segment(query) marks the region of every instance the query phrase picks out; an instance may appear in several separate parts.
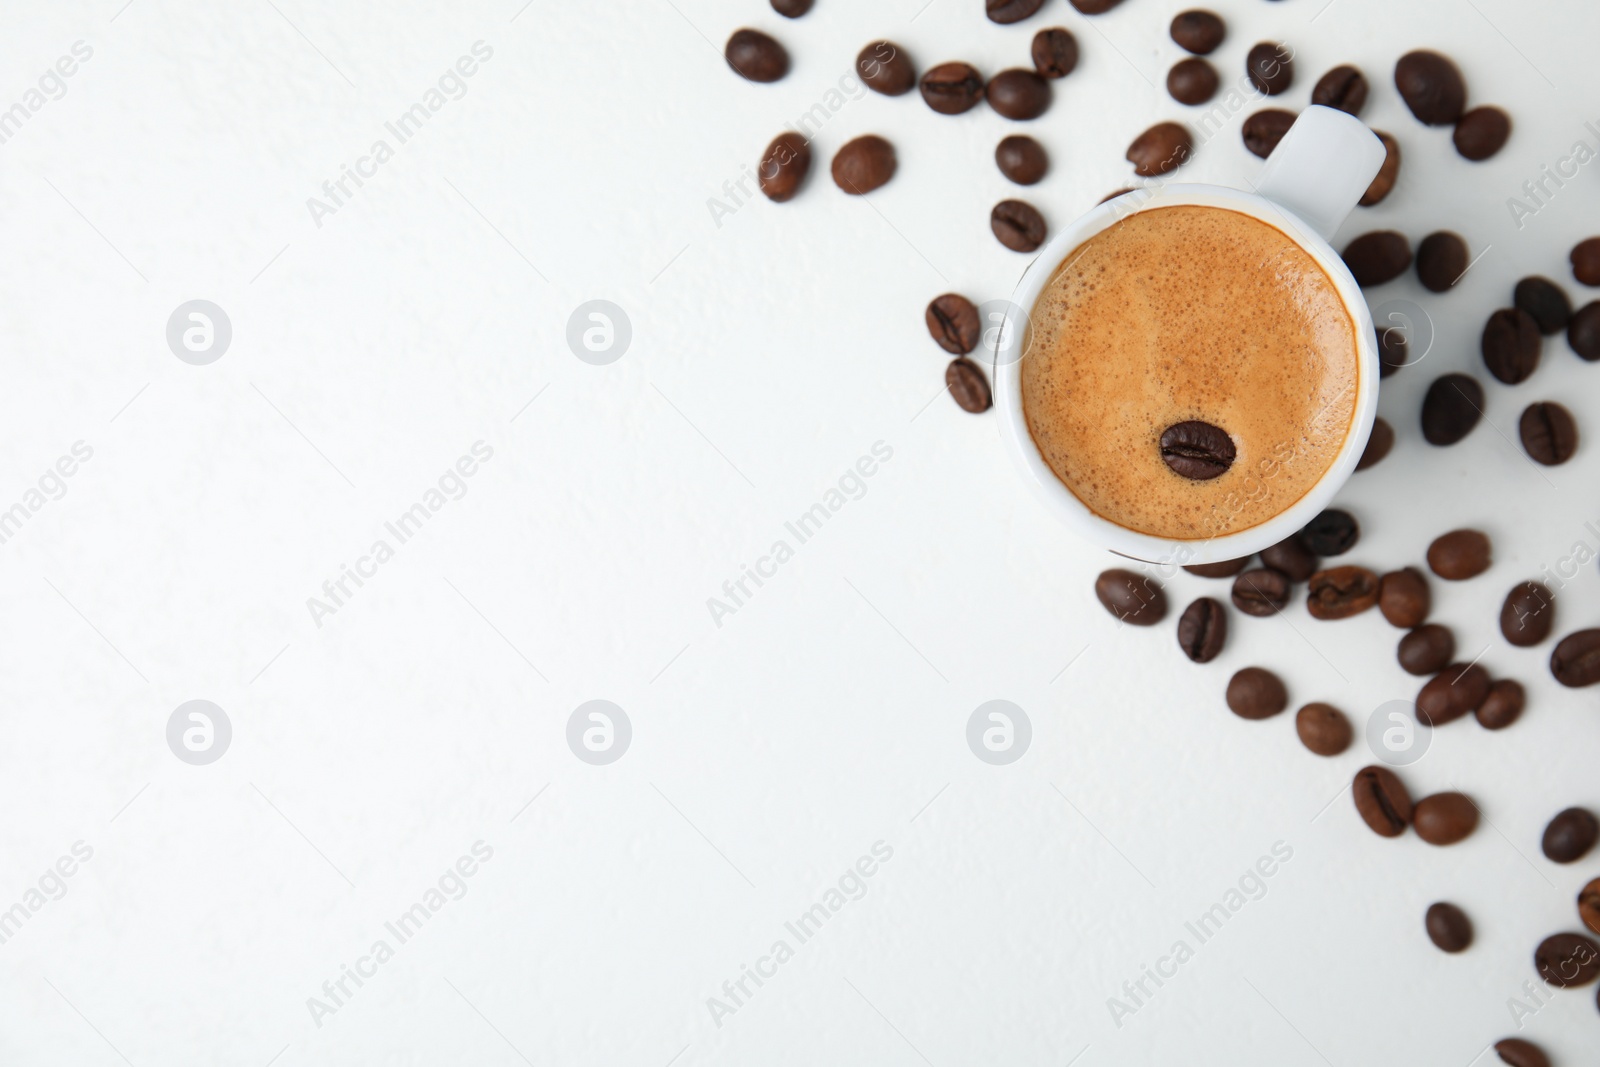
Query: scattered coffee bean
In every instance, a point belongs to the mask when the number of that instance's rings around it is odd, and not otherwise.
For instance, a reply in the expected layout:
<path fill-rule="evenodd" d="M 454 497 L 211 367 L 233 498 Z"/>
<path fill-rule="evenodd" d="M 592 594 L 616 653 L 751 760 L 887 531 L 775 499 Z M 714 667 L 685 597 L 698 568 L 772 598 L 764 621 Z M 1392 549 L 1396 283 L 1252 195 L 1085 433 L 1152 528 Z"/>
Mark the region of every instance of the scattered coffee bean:
<path fill-rule="evenodd" d="M 1275 674 L 1262 668 L 1248 667 L 1240 670 L 1232 676 L 1226 690 L 1226 701 L 1229 707 L 1236 715 L 1249 720 L 1259 720 L 1271 717 L 1287 708 L 1288 696 L 1283 683 Z"/>
<path fill-rule="evenodd" d="M 1427 125 L 1452 125 L 1460 118 L 1465 106 L 1466 88 L 1459 71 L 1451 60 L 1435 52 L 1422 50 L 1408 53 L 1397 62 L 1394 74 L 1396 88 L 1415 117 Z"/>
<path fill-rule="evenodd" d="M 948 365 L 945 376 L 946 386 L 951 396 L 962 410 L 975 414 L 983 413 L 992 406 L 992 396 L 988 382 L 981 368 L 967 358 L 957 358 Z"/>
<path fill-rule="evenodd" d="M 1045 0 L 986 0 L 986 13 L 991 21 L 1001 24 L 1010 24 L 1029 18 L 1039 10 Z"/>
<path fill-rule="evenodd" d="M 1527 581 L 1514 586 L 1507 594 L 1500 615 L 1500 629 L 1506 640 L 1516 647 L 1531 647 L 1539 644 L 1550 634 L 1555 619 L 1553 593 L 1543 582 Z"/>
<path fill-rule="evenodd" d="M 1596 933 L 1600 933 L 1600 878 L 1596 878 L 1588 883 L 1580 892 L 1578 900 L 1579 913 L 1586 926 Z"/>
<path fill-rule="evenodd" d="M 876 135 L 864 135 L 848 142 L 838 150 L 832 162 L 832 177 L 838 187 L 846 193 L 860 195 L 873 191 L 887 183 L 895 174 L 897 167 L 896 153 L 891 143 Z"/>
<path fill-rule="evenodd" d="M 1193 480 L 1200 481 L 1212 479 L 1227 471 L 1236 457 L 1236 448 L 1232 439 L 1224 430 L 1203 421 L 1184 421 L 1168 427 L 1160 436 L 1159 445 L 1162 458 L 1168 467 L 1181 476 Z"/>
<path fill-rule="evenodd" d="M 1579 282 L 1587 286 L 1600 286 L 1600 237 L 1592 237 L 1579 242 L 1570 253 L 1570 260 L 1574 276 Z"/>
<path fill-rule="evenodd" d="M 1283 45 L 1272 42 L 1261 42 L 1252 47 L 1247 55 L 1246 66 L 1248 77 L 1257 90 L 1268 96 L 1282 94 L 1291 86 L 1293 79 L 1292 52 Z"/>
<path fill-rule="evenodd" d="M 1511 133 L 1511 119 L 1500 107 L 1480 106 L 1465 113 L 1457 123 L 1453 132 L 1453 142 L 1459 154 L 1470 161 L 1483 161 L 1495 155 L 1503 148 Z"/>
<path fill-rule="evenodd" d="M 1003 175 L 1013 182 L 1024 186 L 1035 184 L 1043 178 L 1048 170 L 1048 157 L 1044 148 L 1034 139 L 1025 135 L 1010 135 L 1000 141 L 995 152 L 996 163 Z"/>
<path fill-rule="evenodd" d="M 861 50 L 856 61 L 856 68 L 863 82 L 874 91 L 890 96 L 900 96 L 910 91 L 917 83 L 915 68 L 908 54 L 894 43 L 886 40 L 880 40 L 869 44 Z"/>
<path fill-rule="evenodd" d="M 1366 101 L 1368 94 L 1368 83 L 1361 71 L 1354 66 L 1340 65 L 1327 72 L 1317 83 L 1313 90 L 1311 101 L 1313 105 L 1327 106 L 1358 116 Z"/>
<path fill-rule="evenodd" d="M 1004 117 L 1015 120 L 1032 120 L 1043 114 L 1051 103 L 1051 89 L 1048 81 L 1035 71 L 1017 68 L 1000 72 L 990 80 L 986 89 L 986 98 L 992 109 Z"/>
<path fill-rule="evenodd" d="M 1572 415 L 1567 409 L 1558 403 L 1546 401 L 1528 405 L 1519 419 L 1519 434 L 1524 448 L 1530 458 L 1543 465 L 1550 466 L 1562 464 L 1575 454 L 1578 442 L 1578 430 Z"/>
<path fill-rule="evenodd" d="M 1444 792 L 1429 796 L 1417 801 L 1413 813 L 1413 826 L 1417 833 L 1425 842 L 1437 846 L 1450 846 L 1471 835 L 1479 822 L 1479 809 L 1467 796 L 1458 792 Z"/>
<path fill-rule="evenodd" d="M 1496 1043 L 1494 1047 L 1500 1059 L 1511 1067 L 1550 1067 L 1550 1062 L 1545 1054 L 1536 1046 L 1524 1040 L 1516 1038 L 1507 1038 Z"/>
<path fill-rule="evenodd" d="M 1514 680 L 1503 679 L 1493 682 L 1483 703 L 1474 713 L 1480 726 L 1489 730 L 1500 730 L 1512 725 L 1520 716 L 1526 706 L 1526 695 L 1524 687 Z"/>
<path fill-rule="evenodd" d="M 1379 360 L 1379 370 L 1380 378 L 1384 378 L 1409 365 L 1409 347 L 1406 334 L 1406 327 L 1398 325 L 1377 327 L 1376 332 Z"/>
<path fill-rule="evenodd" d="M 1441 726 L 1474 712 L 1481 706 L 1487 697 L 1491 682 L 1487 670 L 1476 664 L 1453 663 L 1446 666 L 1423 686 L 1415 701 L 1418 720 L 1429 726 Z"/>
<path fill-rule="evenodd" d="M 1165 617 L 1167 606 L 1165 595 L 1160 585 L 1140 573 L 1120 568 L 1103 571 L 1095 582 L 1095 592 L 1102 605 L 1119 620 L 1131 625 L 1148 626 L 1158 623 Z"/>
<path fill-rule="evenodd" d="M 810 146 L 804 137 L 794 131 L 786 131 L 777 136 L 768 146 L 758 166 L 758 184 L 763 193 L 774 202 L 783 202 L 792 198 L 803 183 L 811 164 Z"/>
<path fill-rule="evenodd" d="M 1236 608 L 1248 615 L 1259 617 L 1268 617 L 1279 613 L 1287 606 L 1291 593 L 1291 582 L 1285 574 L 1270 568 L 1258 568 L 1240 573 L 1232 584 L 1231 599 Z"/>
<path fill-rule="evenodd" d="M 1260 552 L 1262 560 L 1267 567 L 1279 571 L 1294 582 L 1307 581 L 1320 567 L 1320 560 L 1297 533 Z"/>
<path fill-rule="evenodd" d="M 1353 730 L 1346 716 L 1336 708 L 1325 703 L 1311 703 L 1304 706 L 1297 712 L 1295 725 L 1298 736 L 1306 748 L 1315 754 L 1329 757 L 1339 755 L 1349 747 L 1353 737 Z"/>
<path fill-rule="evenodd" d="M 1397 776 L 1388 768 L 1372 765 L 1357 771 L 1352 784 L 1352 793 L 1358 814 L 1375 833 L 1385 837 L 1396 837 L 1402 834 L 1410 823 L 1413 809 L 1409 794 Z"/>
<path fill-rule="evenodd" d="M 1450 446 L 1465 438 L 1476 426 L 1482 415 L 1484 400 L 1483 388 L 1477 380 L 1466 374 L 1449 373 L 1439 377 L 1431 384 L 1425 396 L 1421 412 L 1421 425 L 1424 439 L 1436 446 Z"/>
<path fill-rule="evenodd" d="M 792 19 L 801 17 L 809 12 L 813 5 L 813 0 L 771 0 L 771 6 L 778 14 Z"/>
<path fill-rule="evenodd" d="M 1113 191 L 1107 194 L 1100 199 L 1096 204 L 1102 204 L 1133 191 L 1132 187 L 1125 187 Z"/>
<path fill-rule="evenodd" d="M 1179 46 L 1196 55 L 1207 55 L 1214 51 L 1224 40 L 1226 33 L 1225 24 L 1219 16 L 1207 10 L 1192 9 L 1181 12 L 1173 18 L 1170 28 L 1171 37 Z"/>
<path fill-rule="evenodd" d="M 1384 574 L 1380 580 L 1379 609 L 1390 625 L 1411 630 L 1425 622 L 1431 609 L 1431 593 L 1425 576 L 1413 566 Z"/>
<path fill-rule="evenodd" d="M 1494 312 L 1487 321 L 1481 338 L 1481 352 L 1484 363 L 1494 377 L 1505 384 L 1517 384 L 1527 379 L 1537 369 L 1542 349 L 1542 338 L 1537 323 L 1532 316 L 1516 308 L 1503 308 Z"/>
<path fill-rule="evenodd" d="M 1204 564 L 1187 565 L 1182 568 L 1189 573 L 1208 578 L 1219 578 L 1232 577 L 1240 573 L 1249 563 L 1252 557 L 1247 556 L 1236 559 Z"/>
<path fill-rule="evenodd" d="M 1368 610 L 1379 601 L 1379 578 L 1370 570 L 1356 566 L 1341 566 L 1317 572 L 1309 580 L 1307 607 L 1311 617 L 1320 620 L 1338 620 L 1348 618 Z"/>
<path fill-rule="evenodd" d="M 1209 100 L 1215 95 L 1219 85 L 1219 77 L 1214 67 L 1203 58 L 1189 57 L 1178 62 L 1169 71 L 1166 83 L 1169 94 L 1179 103 L 1195 107 Z"/>
<path fill-rule="evenodd" d="M 1462 909 L 1448 902 L 1436 902 L 1428 908 L 1425 917 L 1425 929 L 1430 940 L 1442 951 L 1453 954 L 1463 951 L 1471 945 L 1474 931 L 1471 921 Z"/>
<path fill-rule="evenodd" d="M 1580 688 L 1600 683 L 1600 629 L 1585 629 L 1570 634 L 1561 640 L 1553 650 L 1550 663 L 1552 673 L 1558 682 L 1570 688 Z"/>
<path fill-rule="evenodd" d="M 958 294 L 948 293 L 937 297 L 929 303 L 925 312 L 925 323 L 934 340 L 946 351 L 958 356 L 968 354 L 977 346 L 980 335 L 980 323 L 978 310 L 968 299 Z"/>
<path fill-rule="evenodd" d="M 1405 236 L 1395 231 L 1375 231 L 1357 237 L 1344 250 L 1342 258 L 1359 284 L 1364 287 L 1381 285 L 1402 275 L 1412 264 L 1412 252 Z"/>
<path fill-rule="evenodd" d="M 1574 353 L 1587 362 L 1600 361 L 1600 299 L 1589 303 L 1575 313 L 1567 325 L 1567 340 Z"/>
<path fill-rule="evenodd" d="M 1127 150 L 1126 159 L 1135 165 L 1135 173 L 1142 177 L 1156 177 L 1172 172 L 1189 159 L 1192 149 L 1192 140 L 1188 130 L 1178 123 L 1164 122 L 1151 127 L 1134 140 Z"/>
<path fill-rule="evenodd" d="M 1592 812 L 1582 808 L 1572 807 L 1559 812 L 1548 824 L 1543 835 L 1541 844 L 1544 855 L 1554 863 L 1569 864 L 1580 860 L 1593 848 L 1600 836 L 1600 822 Z"/>
<path fill-rule="evenodd" d="M 1534 959 L 1536 968 L 1545 982 L 1557 988 L 1572 988 L 1585 986 L 1600 976 L 1600 946 L 1584 935 L 1573 933 L 1559 933 L 1546 938 L 1537 948 Z"/>
<path fill-rule="evenodd" d="M 1188 658 L 1197 663 L 1205 663 L 1215 658 L 1220 652 L 1225 644 L 1227 632 L 1227 614 L 1222 605 L 1214 599 L 1204 597 L 1195 600 L 1185 610 L 1179 619 L 1177 633 L 1179 646 Z"/>
<path fill-rule="evenodd" d="M 768 83 L 778 81 L 788 73 L 790 62 L 787 52 L 778 41 L 760 31 L 744 28 L 734 32 L 727 41 L 725 48 L 725 58 L 731 68 L 743 77 L 753 82 Z"/>
<path fill-rule="evenodd" d="M 1430 568 L 1436 575 L 1447 580 L 1456 581 L 1472 578 L 1486 571 L 1492 562 L 1491 544 L 1487 536 L 1477 530 L 1461 529 L 1441 535 L 1432 542 L 1427 551 L 1427 561 Z"/>
<path fill-rule="evenodd" d="M 1534 318 L 1542 334 L 1548 336 L 1563 332 L 1572 316 L 1571 304 L 1563 290 L 1546 277 L 1531 276 L 1518 281 L 1514 291 L 1514 305 Z"/>
<path fill-rule="evenodd" d="M 1373 206 L 1380 202 L 1390 193 L 1397 179 L 1401 160 L 1401 154 L 1398 142 L 1392 135 L 1379 131 L 1373 131 L 1384 145 L 1386 151 L 1386 155 L 1378 173 L 1358 203 L 1362 206 Z"/>
<path fill-rule="evenodd" d="M 1096 15 L 1106 13 L 1123 1 L 1121 0 L 1070 0 L 1071 4 L 1080 14 L 1089 15 Z"/>
<path fill-rule="evenodd" d="M 1367 469 L 1382 461 L 1392 449 L 1395 438 L 1392 426 L 1379 416 L 1375 421 L 1367 443 L 1355 469 L 1359 471 Z"/>
<path fill-rule="evenodd" d="M 1431 675 L 1443 670 L 1454 657 L 1455 644 L 1452 632 L 1442 625 L 1429 623 L 1422 625 L 1403 636 L 1398 644 L 1397 659 L 1403 670 L 1414 675 Z"/>
<path fill-rule="evenodd" d="M 1467 269 L 1470 257 L 1466 243 L 1459 235 L 1446 231 L 1432 233 L 1421 241 L 1417 249 L 1416 262 L 1418 276 L 1425 288 L 1436 293 L 1447 292 Z"/>
<path fill-rule="evenodd" d="M 976 69 L 965 62 L 948 62 L 936 66 L 925 72 L 919 84 L 921 94 L 927 104 L 938 113 L 952 115 L 968 111 L 983 99 L 985 91 L 984 82 Z"/>
<path fill-rule="evenodd" d="M 1320 556 L 1328 557 L 1341 555 L 1350 550 L 1359 541 L 1360 531 L 1359 524 L 1352 515 L 1340 509 L 1327 509 L 1314 518 L 1298 534 L 1310 550 Z"/>
<path fill-rule="evenodd" d="M 1263 159 L 1268 157 L 1298 117 L 1294 112 L 1280 109 L 1265 109 L 1256 112 L 1246 118 L 1241 129 L 1242 139 L 1248 151 Z"/>
<path fill-rule="evenodd" d="M 1064 78 L 1074 70 L 1079 60 L 1079 49 L 1074 36 L 1066 28 L 1056 27 L 1040 30 L 1032 40 L 1031 55 L 1036 70 L 1043 76 L 1050 79 Z"/>
<path fill-rule="evenodd" d="M 1018 252 L 1031 252 L 1037 250 L 1043 243 L 1048 232 L 1043 216 L 1031 205 L 1023 201 L 1011 199 L 997 203 L 991 212 L 991 230 L 1005 247 Z"/>

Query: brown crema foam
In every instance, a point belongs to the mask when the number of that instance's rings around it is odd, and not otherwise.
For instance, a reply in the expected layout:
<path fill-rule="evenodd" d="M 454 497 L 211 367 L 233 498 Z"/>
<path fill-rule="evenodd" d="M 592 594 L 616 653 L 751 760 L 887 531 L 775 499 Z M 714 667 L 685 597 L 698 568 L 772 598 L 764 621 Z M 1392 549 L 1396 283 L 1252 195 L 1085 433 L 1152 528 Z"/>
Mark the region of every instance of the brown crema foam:
<path fill-rule="evenodd" d="M 1024 413 L 1033 442 L 1059 479 L 1093 512 L 1130 530 L 1173 540 L 1202 540 L 1258 526 L 1294 505 L 1319 481 L 1337 457 L 1351 429 L 1357 400 L 1358 350 L 1354 323 L 1333 281 L 1311 255 L 1278 228 L 1244 213 L 1210 206 L 1174 206 L 1143 210 L 1106 228 L 1073 251 L 1057 269 L 1032 310 L 1032 339 L 1020 373 Z M 1237 456 L 1224 473 L 1204 481 L 1183 477 L 1164 462 L 1159 441 L 1169 426 L 1194 419 L 1226 430 Z"/>

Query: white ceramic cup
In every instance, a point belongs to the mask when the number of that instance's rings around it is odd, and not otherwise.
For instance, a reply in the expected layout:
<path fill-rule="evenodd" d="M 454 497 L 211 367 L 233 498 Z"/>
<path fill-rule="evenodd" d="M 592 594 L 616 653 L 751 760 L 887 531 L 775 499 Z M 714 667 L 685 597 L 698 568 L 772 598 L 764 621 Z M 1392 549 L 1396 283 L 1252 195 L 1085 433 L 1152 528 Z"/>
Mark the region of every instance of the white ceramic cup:
<path fill-rule="evenodd" d="M 1368 187 L 1386 157 L 1382 142 L 1358 119 L 1332 108 L 1312 106 L 1302 113 L 1268 159 L 1255 193 L 1205 184 L 1155 182 L 1100 205 L 1053 236 L 1025 272 L 997 331 L 993 364 L 996 398 L 1009 448 L 1027 480 L 1044 505 L 1089 542 L 1134 559 L 1182 566 L 1244 557 L 1287 538 L 1323 510 L 1354 469 L 1364 449 L 1376 415 L 1379 369 L 1374 327 L 1361 289 L 1328 240 Z M 1023 410 L 1020 367 L 1030 339 L 1026 319 L 1061 262 L 1088 239 L 1139 210 L 1182 205 L 1210 206 L 1239 211 L 1275 226 L 1311 255 L 1335 285 L 1353 323 L 1359 354 L 1354 418 L 1339 453 L 1318 482 L 1298 502 L 1265 521 L 1230 534 L 1199 540 L 1172 540 L 1130 530 L 1090 511 L 1055 474 L 1034 444 Z"/>

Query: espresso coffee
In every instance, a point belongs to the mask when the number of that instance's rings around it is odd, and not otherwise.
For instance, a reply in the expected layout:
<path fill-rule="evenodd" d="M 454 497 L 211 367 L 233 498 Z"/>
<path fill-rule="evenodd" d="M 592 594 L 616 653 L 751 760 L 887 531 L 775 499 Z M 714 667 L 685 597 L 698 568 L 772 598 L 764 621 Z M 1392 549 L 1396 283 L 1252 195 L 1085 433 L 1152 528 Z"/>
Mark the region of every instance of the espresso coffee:
<path fill-rule="evenodd" d="M 1228 209 L 1185 205 L 1141 210 L 1095 235 L 1065 257 L 1032 309 L 1032 338 L 1020 371 L 1023 409 L 1032 440 L 1057 477 L 1094 513 L 1129 530 L 1173 540 L 1204 540 L 1258 526 L 1295 504 L 1322 478 L 1339 454 L 1354 423 L 1359 372 L 1356 327 L 1333 281 L 1312 256 L 1284 232 L 1252 216 Z"/>

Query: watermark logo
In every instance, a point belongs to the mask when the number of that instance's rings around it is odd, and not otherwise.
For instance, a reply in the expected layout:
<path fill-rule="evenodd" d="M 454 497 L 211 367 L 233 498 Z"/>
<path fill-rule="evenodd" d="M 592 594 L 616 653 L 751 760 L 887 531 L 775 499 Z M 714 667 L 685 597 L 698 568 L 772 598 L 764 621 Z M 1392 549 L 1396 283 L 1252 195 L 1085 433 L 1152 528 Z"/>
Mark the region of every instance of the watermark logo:
<path fill-rule="evenodd" d="M 1017 362 L 1025 355 L 1031 340 L 1031 324 L 1027 312 L 1013 302 L 1002 298 L 984 301 L 978 308 L 980 331 L 979 351 L 991 355 L 994 366 L 1009 365 Z"/>
<path fill-rule="evenodd" d="M 185 763 L 201 766 L 215 762 L 223 756 L 231 744 L 232 732 L 230 719 L 221 707 L 209 700 L 191 700 L 180 705 L 170 716 L 166 728 L 167 741 L 174 754 Z"/>
<path fill-rule="evenodd" d="M 1395 369 L 1416 365 L 1431 351 L 1435 338 L 1435 327 L 1430 315 L 1415 302 L 1405 299 L 1391 299 L 1372 309 L 1372 319 L 1378 334 L 1380 355 L 1388 367 Z"/>
<path fill-rule="evenodd" d="M 231 342 L 231 322 L 224 309 L 209 300 L 195 299 L 181 304 L 172 313 L 167 323 L 166 334 L 169 347 L 179 359 L 191 365 L 202 366 L 215 362 L 225 354 Z"/>
<path fill-rule="evenodd" d="M 586 363 L 596 366 L 610 365 L 623 357 L 631 342 L 631 320 L 622 308 L 609 300 L 593 299 L 579 305 L 568 319 L 566 334 L 568 346 L 576 357 Z"/>
<path fill-rule="evenodd" d="M 976 757 L 986 763 L 997 766 L 1009 765 L 1021 759 L 1030 746 L 1032 733 L 1031 722 L 1025 711 L 1014 702 L 997 699 L 982 703 L 969 718 L 966 731 L 968 745 Z"/>
<path fill-rule="evenodd" d="M 1406 766 L 1416 763 L 1424 756 L 1431 744 L 1432 726 L 1417 718 L 1414 700 L 1396 699 L 1383 703 L 1373 711 L 1365 726 L 1365 738 L 1370 751 L 1381 761 L 1391 766 Z"/>
<path fill-rule="evenodd" d="M 631 722 L 624 709 L 610 701 L 596 698 L 579 705 L 570 716 L 566 728 L 567 742 L 574 754 L 583 762 L 597 766 L 609 765 L 620 759 L 630 747 L 632 734 Z"/>

